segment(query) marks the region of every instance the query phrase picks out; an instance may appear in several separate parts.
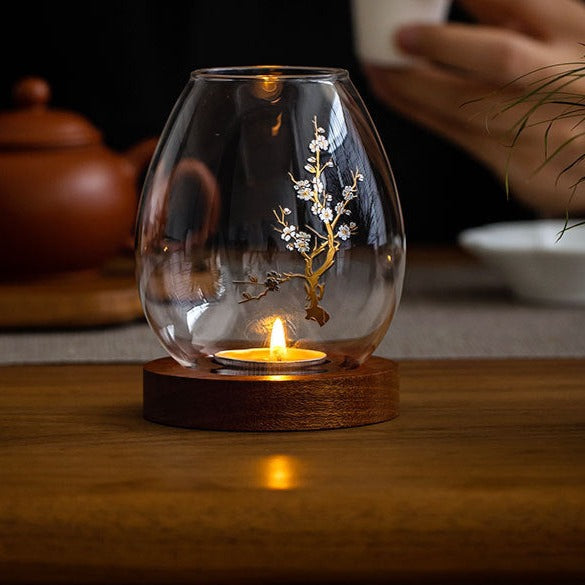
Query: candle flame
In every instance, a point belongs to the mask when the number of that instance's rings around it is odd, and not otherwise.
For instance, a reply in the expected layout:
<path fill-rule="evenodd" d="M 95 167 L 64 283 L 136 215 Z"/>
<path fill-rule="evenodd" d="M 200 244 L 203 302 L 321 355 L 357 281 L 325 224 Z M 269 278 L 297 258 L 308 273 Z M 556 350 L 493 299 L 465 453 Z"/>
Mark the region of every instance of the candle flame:
<path fill-rule="evenodd" d="M 273 324 L 270 342 L 270 355 L 271 359 L 280 361 L 284 359 L 286 355 L 286 340 L 283 323 L 281 319 L 277 317 Z"/>

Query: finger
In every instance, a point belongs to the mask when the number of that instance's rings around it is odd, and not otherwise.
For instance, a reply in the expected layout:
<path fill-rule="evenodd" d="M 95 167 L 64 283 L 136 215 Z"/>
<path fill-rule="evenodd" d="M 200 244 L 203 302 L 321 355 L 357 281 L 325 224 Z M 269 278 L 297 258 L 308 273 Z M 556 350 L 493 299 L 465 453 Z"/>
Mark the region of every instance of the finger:
<path fill-rule="evenodd" d="M 576 182 L 583 172 L 577 169 L 563 175 L 557 186 L 557 179 L 563 168 L 571 164 L 583 151 L 582 145 L 570 149 L 560 158 L 555 158 L 552 165 L 545 165 L 541 172 L 532 176 L 544 159 L 544 146 L 542 142 L 542 129 L 532 128 L 511 151 L 507 132 L 510 126 L 510 120 L 497 130 L 490 123 L 490 133 L 486 130 L 483 117 L 478 117 L 474 120 L 458 120 L 457 115 L 435 107 L 436 86 L 430 85 L 426 96 L 434 99 L 421 100 L 414 103 L 412 97 L 408 92 L 396 91 L 397 86 L 389 82 L 390 76 L 376 75 L 370 67 L 367 73 L 371 78 L 372 87 L 385 103 L 406 117 L 440 135 L 459 146 L 488 168 L 501 180 L 508 174 L 511 187 L 515 196 L 531 207 L 550 213 L 563 213 L 569 200 L 572 184 Z M 573 199 L 570 208 L 575 213 L 585 211 L 585 192 Z M 567 139 L 567 131 L 559 128 L 561 134 L 549 137 L 551 151 Z"/>
<path fill-rule="evenodd" d="M 374 94 L 383 102 L 406 117 L 454 142 L 473 153 L 486 163 L 483 153 L 491 153 L 491 147 L 487 147 L 486 143 L 493 140 L 492 135 L 486 132 L 484 115 L 474 116 L 468 112 L 464 113 L 457 105 L 457 100 L 446 95 L 438 101 L 435 99 L 439 94 L 443 95 L 443 91 L 437 91 L 436 86 L 431 85 L 427 96 L 433 94 L 433 100 L 419 99 L 417 88 L 404 92 L 404 86 L 412 84 L 403 78 L 398 81 L 393 79 L 393 73 L 381 74 L 373 67 L 369 67 L 366 71 Z M 426 80 L 422 78 L 414 84 L 428 85 Z M 446 102 L 450 102 L 450 107 L 442 107 Z M 396 90 L 399 86 L 403 90 Z"/>
<path fill-rule="evenodd" d="M 521 149 L 511 151 L 508 145 L 497 137 L 474 128 L 464 128 L 451 122 L 447 119 L 421 108 L 415 110 L 407 99 L 394 95 L 385 100 L 391 107 L 415 122 L 442 136 L 460 147 L 479 162 L 483 164 L 502 182 L 507 174 L 513 196 L 529 207 L 551 215 L 562 215 L 568 209 L 572 215 L 585 212 L 585 193 L 579 192 L 571 199 L 571 185 L 577 181 L 584 171 L 576 169 L 571 175 L 563 176 L 562 180 L 557 186 L 557 179 L 563 166 L 544 167 L 542 171 L 532 176 L 538 165 L 538 157 L 535 161 L 533 150 L 526 152 Z"/>
<path fill-rule="evenodd" d="M 556 118 L 564 124 L 574 126 L 578 118 L 565 116 L 571 114 L 571 109 L 559 104 L 542 104 L 536 107 L 532 102 L 516 102 L 517 94 L 515 89 L 493 91 L 489 85 L 481 84 L 427 64 L 414 68 L 400 70 L 369 66 L 365 70 L 374 91 L 379 98 L 390 106 L 404 105 L 405 111 L 401 110 L 405 115 L 434 127 L 434 120 L 442 129 L 445 125 L 454 132 L 458 129 L 478 135 L 488 134 L 502 144 L 510 144 L 521 127 L 525 126 L 542 135 L 550 121 Z"/>
<path fill-rule="evenodd" d="M 364 69 L 373 89 L 381 100 L 390 103 L 399 98 L 409 104 L 414 114 L 420 111 L 425 112 L 454 126 L 471 126 L 485 130 L 485 121 L 490 112 L 502 110 L 504 95 L 494 94 L 491 87 L 426 64 L 406 69 L 392 69 L 370 66 Z M 502 132 L 507 131 L 510 125 L 503 115 L 494 119 L 493 129 Z"/>
<path fill-rule="evenodd" d="M 508 83 L 529 72 L 555 62 L 556 51 L 540 42 L 512 31 L 492 27 L 456 24 L 438 26 L 426 25 L 418 25 L 405 27 L 399 30 L 396 40 L 402 50 L 412 55 L 424 57 L 446 66 L 457 68 L 486 82 L 502 85 Z M 567 59 L 563 51 L 561 62 Z"/>
<path fill-rule="evenodd" d="M 437 116 L 435 112 L 430 112 L 423 108 L 412 109 L 412 105 L 404 98 L 394 96 L 385 102 L 393 109 L 419 125 L 428 129 L 460 147 L 471 156 L 491 170 L 500 180 L 504 180 L 509 150 L 502 141 L 495 138 L 484 130 L 482 131 L 476 128 L 465 127 L 453 123 L 445 117 Z"/>
<path fill-rule="evenodd" d="M 513 28 L 537 38 L 548 39 L 554 37 L 571 38 L 581 42 L 585 25 L 585 8 L 579 0 L 459 0 L 459 4 L 468 12 L 482 23 Z"/>
<path fill-rule="evenodd" d="M 446 116 L 438 115 L 424 107 L 412 108 L 412 104 L 404 97 L 396 95 L 392 95 L 384 100 L 387 105 L 405 117 L 425 128 L 429 129 L 468 150 L 474 150 L 478 147 L 478 142 L 483 142 L 483 137 L 477 137 L 476 132 L 469 129 L 458 124 L 453 124 L 451 120 Z"/>
<path fill-rule="evenodd" d="M 481 22 L 487 24 L 500 25 L 515 17 L 518 9 L 517 2 L 511 2 L 508 0 L 457 0 L 457 3 L 463 7 L 469 14 Z"/>
<path fill-rule="evenodd" d="M 538 165 L 531 150 L 525 152 L 521 149 L 511 150 L 505 141 L 478 129 L 463 128 L 423 108 L 413 110 L 412 105 L 408 100 L 395 95 L 386 100 L 391 107 L 415 122 L 456 144 L 471 156 L 484 165 L 503 183 L 507 174 L 513 197 L 536 210 L 554 216 L 563 215 L 568 209 L 573 215 L 585 212 L 585 193 L 579 192 L 571 199 L 571 186 L 584 172 L 576 169 L 571 175 L 564 176 L 558 185 L 557 180 L 561 167 L 557 165 L 553 168 L 546 166 L 539 174 L 533 175 Z"/>

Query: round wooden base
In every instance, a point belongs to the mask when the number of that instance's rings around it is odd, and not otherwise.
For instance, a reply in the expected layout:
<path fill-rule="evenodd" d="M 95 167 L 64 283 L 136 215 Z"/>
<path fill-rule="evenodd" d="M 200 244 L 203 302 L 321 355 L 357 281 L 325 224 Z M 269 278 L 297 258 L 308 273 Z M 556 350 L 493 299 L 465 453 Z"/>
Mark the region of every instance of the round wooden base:
<path fill-rule="evenodd" d="M 358 368 L 347 370 L 329 363 L 317 367 L 310 373 L 289 373 L 265 374 L 225 368 L 211 360 L 203 360 L 195 369 L 183 368 L 170 357 L 153 361 L 145 365 L 143 372 L 143 416 L 149 421 L 173 426 L 212 430 L 249 431 L 274 431 L 313 430 L 360 426 L 390 420 L 398 415 L 399 391 L 398 368 L 396 363 L 386 359 L 374 357 Z"/>

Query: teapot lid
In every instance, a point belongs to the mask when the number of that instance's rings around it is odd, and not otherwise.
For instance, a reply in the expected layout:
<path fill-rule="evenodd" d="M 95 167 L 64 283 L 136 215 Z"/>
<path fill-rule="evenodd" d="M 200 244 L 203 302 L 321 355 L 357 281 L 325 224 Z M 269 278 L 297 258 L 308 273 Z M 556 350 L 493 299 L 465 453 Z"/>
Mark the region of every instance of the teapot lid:
<path fill-rule="evenodd" d="M 9 111 L 0 112 L 0 148 L 9 149 L 64 147 L 89 145 L 101 142 L 101 133 L 86 119 L 81 115 L 71 112 L 47 107 L 51 94 L 50 86 L 44 79 L 35 77 L 28 77 L 20 80 L 13 86 L 13 97 L 17 108 Z"/>

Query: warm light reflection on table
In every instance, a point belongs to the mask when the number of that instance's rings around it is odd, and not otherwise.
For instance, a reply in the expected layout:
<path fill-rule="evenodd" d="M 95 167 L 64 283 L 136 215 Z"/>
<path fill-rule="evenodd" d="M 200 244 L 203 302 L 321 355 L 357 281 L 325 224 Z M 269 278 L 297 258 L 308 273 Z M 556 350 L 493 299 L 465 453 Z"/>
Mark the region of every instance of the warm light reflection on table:
<path fill-rule="evenodd" d="M 260 472 L 260 482 L 263 487 L 274 490 L 288 490 L 296 488 L 300 486 L 299 468 L 299 464 L 298 460 L 290 456 L 280 454 L 265 457 L 261 459 L 259 468 Z"/>

